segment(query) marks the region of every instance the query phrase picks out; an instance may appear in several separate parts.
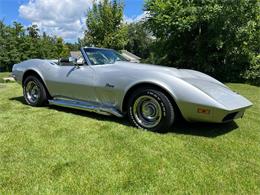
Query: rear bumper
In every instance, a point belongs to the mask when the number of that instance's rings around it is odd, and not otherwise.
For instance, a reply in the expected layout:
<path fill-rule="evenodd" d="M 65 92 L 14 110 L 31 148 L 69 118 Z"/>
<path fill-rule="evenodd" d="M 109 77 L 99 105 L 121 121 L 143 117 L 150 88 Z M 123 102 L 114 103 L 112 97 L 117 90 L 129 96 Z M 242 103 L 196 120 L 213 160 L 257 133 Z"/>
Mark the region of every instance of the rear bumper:
<path fill-rule="evenodd" d="M 17 70 L 17 65 L 14 65 L 13 68 L 12 72 L 12 76 L 15 80 L 17 83 L 22 84 L 23 71 L 18 69 Z"/>
<path fill-rule="evenodd" d="M 17 80 L 17 79 L 15 75 L 15 74 L 12 73 L 11 76 L 16 82 Z"/>

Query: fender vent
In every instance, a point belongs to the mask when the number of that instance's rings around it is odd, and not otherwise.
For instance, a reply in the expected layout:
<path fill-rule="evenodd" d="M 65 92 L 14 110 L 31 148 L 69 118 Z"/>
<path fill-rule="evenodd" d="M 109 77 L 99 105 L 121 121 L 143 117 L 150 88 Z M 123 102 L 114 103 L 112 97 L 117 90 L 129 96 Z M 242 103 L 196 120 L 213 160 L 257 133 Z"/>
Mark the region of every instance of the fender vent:
<path fill-rule="evenodd" d="M 225 116 L 222 121 L 225 122 L 233 120 L 238 113 L 239 112 L 234 112 L 236 113 L 231 113 Z"/>

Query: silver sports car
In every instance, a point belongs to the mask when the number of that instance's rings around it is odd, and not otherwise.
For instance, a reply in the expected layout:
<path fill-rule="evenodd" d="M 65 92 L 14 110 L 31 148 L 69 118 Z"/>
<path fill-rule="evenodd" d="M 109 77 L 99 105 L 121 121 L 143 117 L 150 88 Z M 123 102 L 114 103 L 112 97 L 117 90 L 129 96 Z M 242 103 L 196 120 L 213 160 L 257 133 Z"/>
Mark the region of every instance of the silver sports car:
<path fill-rule="evenodd" d="M 128 115 L 130 121 L 137 127 L 153 131 L 161 131 L 169 128 L 175 121 L 177 116 L 180 115 L 188 121 L 198 121 L 220 123 L 231 121 L 237 118 L 242 118 L 246 109 L 253 105 L 250 101 L 238 94 L 232 91 L 225 85 L 211 77 L 198 71 L 165 67 L 153 65 L 132 63 L 128 61 L 121 55 L 112 49 L 90 48 L 81 48 L 82 56 L 77 59 L 72 57 L 58 60 L 46 60 L 34 59 L 22 62 L 13 66 L 13 75 L 17 82 L 21 84 L 23 88 L 23 94 L 27 103 L 32 106 L 41 106 L 48 104 L 74 108 L 120 117 Z"/>

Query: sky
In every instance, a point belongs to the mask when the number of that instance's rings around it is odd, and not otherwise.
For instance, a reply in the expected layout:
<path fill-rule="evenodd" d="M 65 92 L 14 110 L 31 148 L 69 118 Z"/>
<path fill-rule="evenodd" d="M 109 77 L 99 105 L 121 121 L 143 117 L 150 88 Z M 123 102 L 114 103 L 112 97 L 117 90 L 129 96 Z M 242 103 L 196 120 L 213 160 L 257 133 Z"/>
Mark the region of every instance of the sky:
<path fill-rule="evenodd" d="M 41 31 L 41 32 L 45 32 L 50 35 L 54 35 L 62 37 L 66 42 L 73 42 L 77 41 L 78 37 L 82 37 L 85 29 L 85 18 L 86 12 L 92 4 L 92 0 L 0 0 L 0 20 L 4 20 L 5 24 L 11 24 L 15 21 L 22 23 L 24 26 L 28 26 L 32 24 L 37 24 Z M 138 21 L 145 17 L 145 13 L 143 10 L 144 0 L 124 0 L 125 9 L 124 10 L 124 19 L 127 23 Z"/>

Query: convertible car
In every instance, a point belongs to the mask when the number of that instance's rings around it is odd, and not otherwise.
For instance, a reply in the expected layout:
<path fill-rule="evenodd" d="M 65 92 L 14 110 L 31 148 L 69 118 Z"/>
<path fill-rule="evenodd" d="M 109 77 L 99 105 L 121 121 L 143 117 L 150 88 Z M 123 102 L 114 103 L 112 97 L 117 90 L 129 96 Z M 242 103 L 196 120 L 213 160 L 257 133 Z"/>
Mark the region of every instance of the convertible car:
<path fill-rule="evenodd" d="M 58 60 L 47 60 L 33 59 L 22 62 L 13 66 L 13 77 L 22 85 L 24 98 L 29 105 L 34 106 L 42 106 L 48 104 L 80 109 L 120 117 L 128 115 L 130 121 L 137 127 L 153 131 L 161 131 L 166 130 L 172 126 L 178 114 L 188 121 L 196 121 L 218 123 L 228 122 L 238 118 L 242 118 L 246 109 L 253 105 L 250 101 L 233 91 L 223 84 L 215 79 L 198 71 L 165 67 L 153 65 L 133 63 L 128 61 L 116 51 L 108 49 L 83 47 L 81 51 L 82 56 L 77 59 L 72 57 Z"/>

